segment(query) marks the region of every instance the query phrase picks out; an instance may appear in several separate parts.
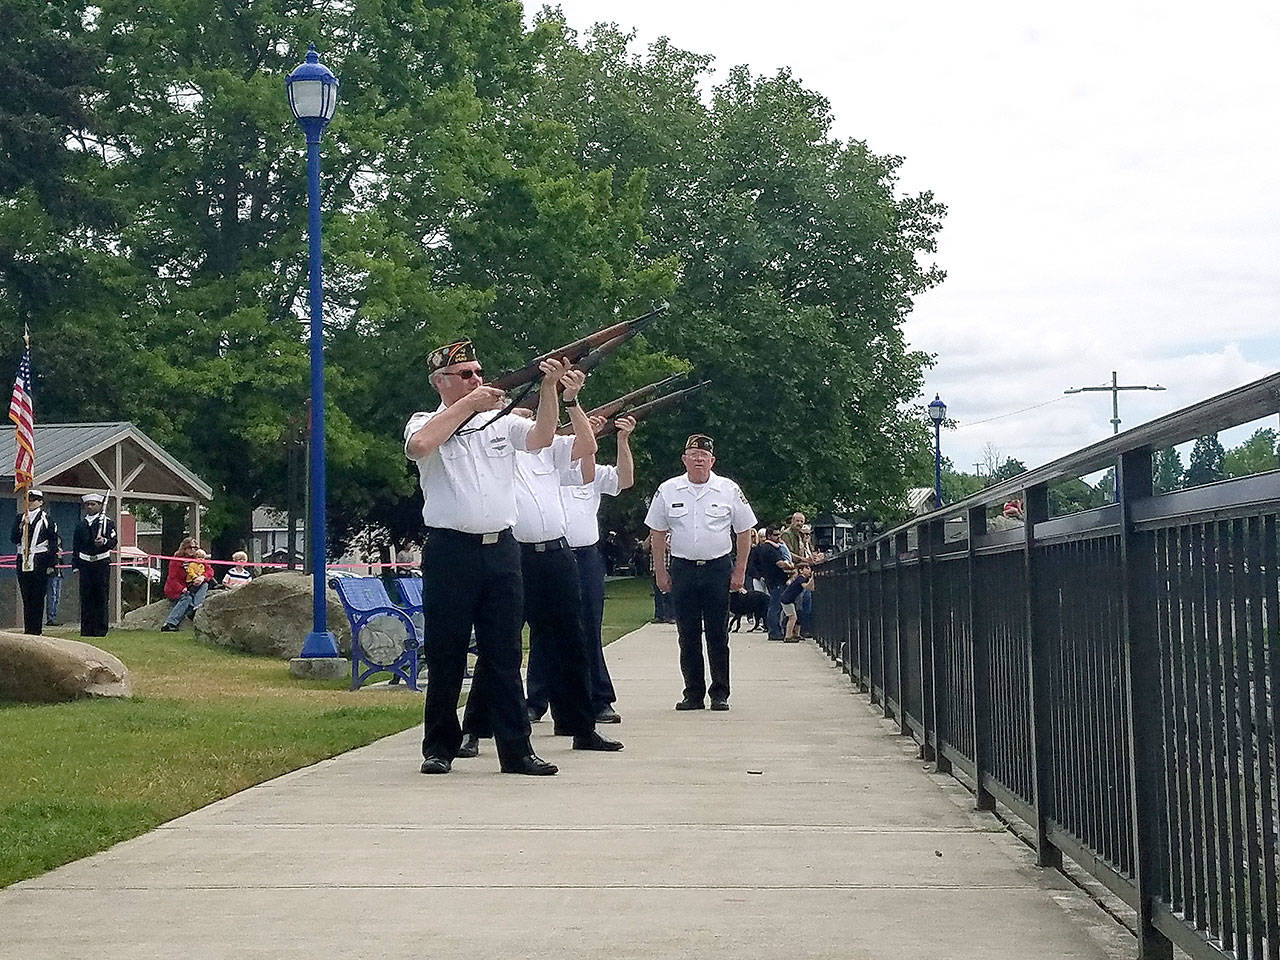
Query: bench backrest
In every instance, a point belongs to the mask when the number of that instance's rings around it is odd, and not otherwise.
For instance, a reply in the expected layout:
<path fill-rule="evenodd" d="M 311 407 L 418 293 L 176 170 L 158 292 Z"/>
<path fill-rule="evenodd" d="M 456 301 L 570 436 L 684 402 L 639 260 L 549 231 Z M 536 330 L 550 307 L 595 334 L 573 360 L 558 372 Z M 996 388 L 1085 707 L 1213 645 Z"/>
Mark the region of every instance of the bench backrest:
<path fill-rule="evenodd" d="M 396 582 L 402 596 L 405 608 L 414 611 L 421 611 L 423 607 L 423 582 L 421 578 L 415 577 L 397 577 Z"/>
<path fill-rule="evenodd" d="M 376 577 L 336 578 L 330 581 L 344 607 L 353 612 L 367 612 L 393 606 L 382 581 Z"/>

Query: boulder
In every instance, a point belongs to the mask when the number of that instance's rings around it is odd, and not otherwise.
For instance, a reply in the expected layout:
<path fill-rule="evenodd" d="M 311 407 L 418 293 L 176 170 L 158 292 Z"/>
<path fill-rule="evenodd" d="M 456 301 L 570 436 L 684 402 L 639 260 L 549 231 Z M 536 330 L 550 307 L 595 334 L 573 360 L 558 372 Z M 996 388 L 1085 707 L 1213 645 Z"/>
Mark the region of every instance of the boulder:
<path fill-rule="evenodd" d="M 276 657 L 287 660 L 297 657 L 312 626 L 312 577 L 298 572 L 282 571 L 254 579 L 238 589 L 211 592 L 194 619 L 196 638 L 203 642 L 250 653 Z M 345 614 L 335 592 L 327 588 L 327 626 L 336 638 L 341 652 L 347 656 L 350 651 L 350 629 Z"/>
<path fill-rule="evenodd" d="M 172 601 L 162 597 L 160 600 L 125 613 L 122 619 L 116 626 L 123 629 L 159 630 L 172 608 Z"/>
<path fill-rule="evenodd" d="M 130 697 L 132 692 L 129 671 L 117 657 L 88 643 L 55 637 L 0 632 L 0 698 L 31 702 L 58 702 L 90 697 Z"/>

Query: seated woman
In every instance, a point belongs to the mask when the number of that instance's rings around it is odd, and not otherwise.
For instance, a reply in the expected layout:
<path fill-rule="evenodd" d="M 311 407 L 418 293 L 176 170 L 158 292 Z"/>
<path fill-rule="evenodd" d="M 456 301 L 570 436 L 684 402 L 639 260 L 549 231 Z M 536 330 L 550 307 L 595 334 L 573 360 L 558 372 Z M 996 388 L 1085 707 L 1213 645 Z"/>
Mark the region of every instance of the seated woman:
<path fill-rule="evenodd" d="M 201 551 L 196 540 L 189 537 L 182 541 L 170 563 L 164 589 L 165 596 L 173 601 L 173 606 L 161 629 L 163 633 L 176 631 L 183 617 L 188 616 L 192 618 L 204 601 L 213 582 L 214 570 L 200 558 Z"/>

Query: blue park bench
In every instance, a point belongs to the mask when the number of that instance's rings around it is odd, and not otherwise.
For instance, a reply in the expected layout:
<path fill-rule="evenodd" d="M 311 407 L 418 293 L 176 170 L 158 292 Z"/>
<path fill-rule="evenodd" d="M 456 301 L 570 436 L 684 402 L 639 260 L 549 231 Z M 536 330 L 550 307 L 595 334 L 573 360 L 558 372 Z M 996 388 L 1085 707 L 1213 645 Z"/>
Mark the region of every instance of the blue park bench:
<path fill-rule="evenodd" d="M 406 683 L 409 688 L 416 691 L 422 635 L 412 616 L 414 609 L 408 602 L 404 608 L 393 604 L 382 581 L 375 577 L 345 577 L 330 579 L 329 584 L 335 591 L 348 618 L 352 636 L 352 674 L 351 689 L 356 690 L 375 673 L 388 672 Z M 386 618 L 404 627 L 405 636 L 402 642 L 385 631 L 389 623 L 377 624 L 378 618 Z M 416 610 L 421 613 L 421 586 L 419 581 Z M 402 583 L 401 592 L 408 596 Z"/>
<path fill-rule="evenodd" d="M 423 625 L 423 580 L 419 577 L 398 577 L 395 582 L 402 596 L 404 609 L 410 613 L 418 627 L 420 636 L 424 636 Z M 472 655 L 477 655 L 477 650 L 473 631 L 468 652 Z M 464 676 L 471 677 L 472 672 L 469 662 Z"/>

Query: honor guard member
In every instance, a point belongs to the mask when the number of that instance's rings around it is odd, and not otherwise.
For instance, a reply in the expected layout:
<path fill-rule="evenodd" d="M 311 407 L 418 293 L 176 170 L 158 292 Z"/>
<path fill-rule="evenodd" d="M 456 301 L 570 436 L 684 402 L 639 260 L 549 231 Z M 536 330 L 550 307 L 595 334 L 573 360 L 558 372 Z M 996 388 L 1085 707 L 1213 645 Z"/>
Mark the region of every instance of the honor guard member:
<path fill-rule="evenodd" d="M 601 553 L 598 514 L 602 496 L 615 496 L 634 485 L 634 464 L 629 438 L 637 422 L 628 416 L 617 419 L 617 466 L 596 463 L 594 481 L 560 488 L 567 519 L 567 539 L 574 553 L 578 569 L 583 622 L 591 668 L 592 704 L 597 723 L 618 723 L 622 720 L 613 707 L 616 697 L 602 647 L 602 624 L 605 596 L 605 562 Z"/>
<path fill-rule="evenodd" d="M 549 448 L 516 454 L 516 521 L 513 532 L 520 545 L 525 620 L 529 625 L 528 703 L 530 721 L 550 704 L 556 735 L 571 735 L 573 750 L 618 751 L 624 746 L 597 733 L 591 697 L 590 658 L 581 617 L 578 569 L 567 539 L 567 519 L 561 497 L 561 486 L 581 480 L 575 461 L 589 480 L 593 475 L 596 440 L 591 426 L 576 399 L 586 376 L 575 369 L 564 376 L 564 399 L 575 435 L 557 437 Z M 489 692 L 487 681 L 477 676 L 472 685 L 463 719 L 464 738 L 458 756 L 476 756 L 479 738 L 490 734 L 483 720 Z M 484 658 L 483 651 L 477 661 L 477 670 Z"/>
<path fill-rule="evenodd" d="M 11 538 L 16 548 L 17 575 L 23 606 L 24 634 L 41 635 L 43 623 L 48 578 L 56 569 L 60 547 L 59 534 L 55 523 L 43 508 L 43 493 L 33 489 L 27 493 L 28 511 L 15 517 Z"/>
<path fill-rule="evenodd" d="M 483 370 L 469 339 L 442 346 L 428 356 L 429 379 L 443 401 L 435 411 L 413 413 L 405 428 L 405 453 L 418 466 L 426 531 L 422 554 L 427 682 L 424 711 L 423 774 L 447 774 L 462 737 L 456 711 L 473 627 L 480 656 L 475 676 L 489 691 L 487 711 L 503 773 L 552 776 L 558 769 L 537 756 L 531 747 L 520 674 L 523 599 L 519 547 L 510 531 L 515 521 L 515 451 L 540 449 L 552 443 L 559 415 L 555 386 L 570 366 L 557 360 L 542 362 L 543 388 L 535 421 L 501 414 L 507 400 L 501 390 L 483 385 Z"/>
<path fill-rule="evenodd" d="M 108 586 L 110 567 L 110 553 L 119 545 L 115 523 L 106 514 L 104 508 L 105 496 L 91 492 L 82 498 L 85 516 L 78 522 L 73 539 L 73 565 L 79 572 L 79 588 L 81 619 L 81 635 L 87 637 L 105 637 L 108 632 Z"/>
<path fill-rule="evenodd" d="M 709 691 L 712 710 L 727 710 L 730 693 L 728 632 L 729 592 L 743 587 L 750 544 L 750 533 L 757 519 L 737 484 L 711 471 L 715 462 L 712 437 L 695 433 L 688 437 L 683 458 L 686 474 L 662 482 L 654 496 L 645 521 L 651 532 L 658 589 L 673 595 L 678 633 L 681 668 L 685 684 L 683 699 L 675 705 L 677 710 L 703 710 L 705 696 Z M 704 629 L 712 684 L 707 689 L 702 650 L 702 635 Z M 669 532 L 670 570 L 663 562 Z"/>

